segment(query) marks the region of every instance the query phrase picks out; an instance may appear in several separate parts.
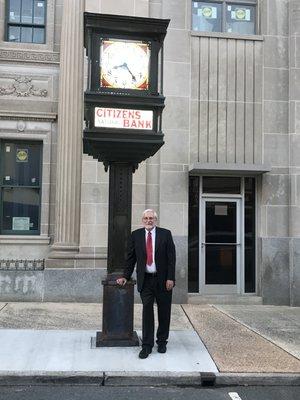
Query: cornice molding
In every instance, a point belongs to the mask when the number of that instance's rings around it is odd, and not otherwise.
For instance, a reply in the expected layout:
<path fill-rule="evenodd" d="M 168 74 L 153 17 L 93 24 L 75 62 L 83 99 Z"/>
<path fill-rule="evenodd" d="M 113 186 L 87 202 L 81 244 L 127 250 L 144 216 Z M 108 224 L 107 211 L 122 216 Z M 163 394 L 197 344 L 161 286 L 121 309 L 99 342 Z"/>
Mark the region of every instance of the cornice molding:
<path fill-rule="evenodd" d="M 59 63 L 60 54 L 56 52 L 50 52 L 21 50 L 1 49 L 0 52 L 0 60 L 7 61 L 27 62 L 34 63 L 60 64 Z"/>
<path fill-rule="evenodd" d="M 24 113 L 26 112 L 7 111 L 5 110 L 1 111 L 0 109 L 0 120 L 24 120 L 35 121 L 54 122 L 57 118 L 57 113 L 51 113 L 43 112 L 45 113 L 33 112 Z"/>

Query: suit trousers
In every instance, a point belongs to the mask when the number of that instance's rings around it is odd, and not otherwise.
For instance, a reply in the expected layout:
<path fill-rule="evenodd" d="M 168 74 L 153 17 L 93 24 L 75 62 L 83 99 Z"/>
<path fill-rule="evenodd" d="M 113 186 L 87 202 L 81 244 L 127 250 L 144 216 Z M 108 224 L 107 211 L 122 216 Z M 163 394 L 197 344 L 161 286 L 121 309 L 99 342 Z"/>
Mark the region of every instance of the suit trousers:
<path fill-rule="evenodd" d="M 158 327 L 156 336 L 157 340 L 156 339 L 157 344 L 166 344 L 169 334 L 170 321 L 171 313 L 172 291 L 161 290 L 158 280 L 157 275 L 149 274 L 146 273 L 144 280 L 143 287 L 140 293 L 143 306 L 142 325 L 142 346 L 152 348 L 154 345 L 154 331 L 155 327 L 154 320 L 154 300 L 157 304 L 158 316 Z"/>

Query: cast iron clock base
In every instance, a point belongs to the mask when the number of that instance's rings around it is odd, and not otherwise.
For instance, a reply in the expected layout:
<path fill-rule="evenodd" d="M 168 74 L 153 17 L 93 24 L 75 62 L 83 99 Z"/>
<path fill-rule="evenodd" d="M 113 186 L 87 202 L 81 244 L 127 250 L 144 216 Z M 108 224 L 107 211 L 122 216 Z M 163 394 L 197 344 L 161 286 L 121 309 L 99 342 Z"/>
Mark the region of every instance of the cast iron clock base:
<path fill-rule="evenodd" d="M 139 339 L 136 332 L 133 329 L 134 292 L 135 281 L 130 280 L 123 286 L 119 286 L 116 282 L 116 280 L 121 274 L 110 274 L 102 281 L 103 287 L 103 305 L 102 332 L 96 332 L 96 347 L 124 347 L 139 346 Z"/>
<path fill-rule="evenodd" d="M 125 339 L 116 339 L 107 337 L 103 332 L 96 332 L 96 347 L 130 347 L 139 346 L 139 339 L 137 334 L 135 331 L 132 333 L 132 337 Z"/>

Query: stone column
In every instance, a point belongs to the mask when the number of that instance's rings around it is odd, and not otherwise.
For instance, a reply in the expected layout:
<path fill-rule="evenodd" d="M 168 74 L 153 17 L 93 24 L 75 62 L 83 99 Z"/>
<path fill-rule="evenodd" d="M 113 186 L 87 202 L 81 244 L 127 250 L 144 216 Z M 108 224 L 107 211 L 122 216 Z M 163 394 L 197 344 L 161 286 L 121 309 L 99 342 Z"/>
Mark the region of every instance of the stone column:
<path fill-rule="evenodd" d="M 68 266 L 72 266 L 72 261 L 79 249 L 80 229 L 81 176 L 82 160 L 83 101 L 83 63 L 84 59 L 83 36 L 83 16 L 85 0 L 64 0 L 62 23 L 60 59 L 60 74 L 58 120 L 57 176 L 56 181 L 56 202 L 55 225 L 55 236 L 50 255 L 51 259 L 69 259 Z M 57 262 L 53 260 L 49 265 L 56 266 Z"/>
<path fill-rule="evenodd" d="M 300 306 L 300 193 L 299 189 L 300 177 L 300 161 L 299 157 L 300 143 L 300 90 L 299 86 L 300 72 L 300 7 L 299 0 L 291 0 L 289 4 L 289 36 L 290 54 L 289 77 L 289 92 L 290 96 L 289 107 L 289 128 L 290 168 L 291 197 L 289 219 L 290 253 L 290 306 Z"/>
<path fill-rule="evenodd" d="M 145 205 L 145 209 L 153 209 L 157 212 L 160 218 L 160 210 L 159 206 L 160 198 L 160 180 L 161 160 L 160 149 L 154 156 L 147 159 L 146 162 L 146 188 Z M 149 18 L 162 18 L 162 0 L 149 0 Z M 139 224 L 141 218 L 139 215 Z M 159 67 L 160 70 L 160 64 Z"/>
<path fill-rule="evenodd" d="M 170 1 L 162 0 L 162 18 L 170 18 L 170 23 L 164 45 L 164 74 L 163 79 L 165 102 L 166 107 L 163 112 L 162 129 L 164 136 L 165 143 L 160 152 L 159 199 L 159 221 L 162 226 L 171 230 L 176 247 L 177 258 L 176 267 L 177 275 L 175 296 L 174 301 L 183 303 L 187 301 L 188 241 L 188 172 L 187 167 L 189 163 L 190 116 L 191 82 L 190 69 L 191 71 L 190 36 L 190 13 L 185 1 L 177 0 Z M 176 85 L 172 84 L 174 77 L 176 77 Z M 183 45 L 178 44 L 182 41 Z"/>

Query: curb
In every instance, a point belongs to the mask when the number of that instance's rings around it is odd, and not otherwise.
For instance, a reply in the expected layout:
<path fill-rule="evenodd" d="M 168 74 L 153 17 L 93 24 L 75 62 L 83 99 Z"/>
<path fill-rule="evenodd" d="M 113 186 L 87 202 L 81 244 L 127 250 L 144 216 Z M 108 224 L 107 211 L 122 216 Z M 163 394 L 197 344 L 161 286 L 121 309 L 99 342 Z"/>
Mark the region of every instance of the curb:
<path fill-rule="evenodd" d="M 65 372 L 45 373 L 37 371 L 35 374 L 14 372 L 0 375 L 0 386 L 8 386 L 12 385 L 16 386 L 33 385 L 42 385 L 61 384 L 59 385 L 68 384 L 68 385 L 85 384 L 91 385 L 93 384 L 102 386 L 104 381 L 104 373 L 99 372 L 95 373 L 85 373 Z"/>
<path fill-rule="evenodd" d="M 231 386 L 235 385 L 240 386 L 300 386 L 300 373 L 294 373 L 289 374 L 283 373 L 225 373 L 220 373 L 216 375 L 216 386 Z"/>
<path fill-rule="evenodd" d="M 113 373 L 105 373 L 104 378 L 104 386 L 178 386 L 187 387 L 210 386 L 214 386 L 216 379 L 216 375 L 213 373 L 193 372 L 189 373 L 175 372 L 166 373 L 156 372 L 147 372 L 143 373 L 139 372 L 127 373 Z"/>
<path fill-rule="evenodd" d="M 154 372 L 150 373 L 132 372 L 117 373 L 111 372 L 102 372 L 81 372 L 41 373 L 31 374 L 9 373 L 0 375 L 0 386 L 8 386 L 12 385 L 16 386 L 33 385 L 65 385 L 90 385 L 118 387 L 123 386 L 152 386 L 161 387 L 166 386 L 189 387 L 236 386 L 300 386 L 300 374 L 244 373 L 219 373 L 215 374 L 211 373 L 164 373 Z"/>

